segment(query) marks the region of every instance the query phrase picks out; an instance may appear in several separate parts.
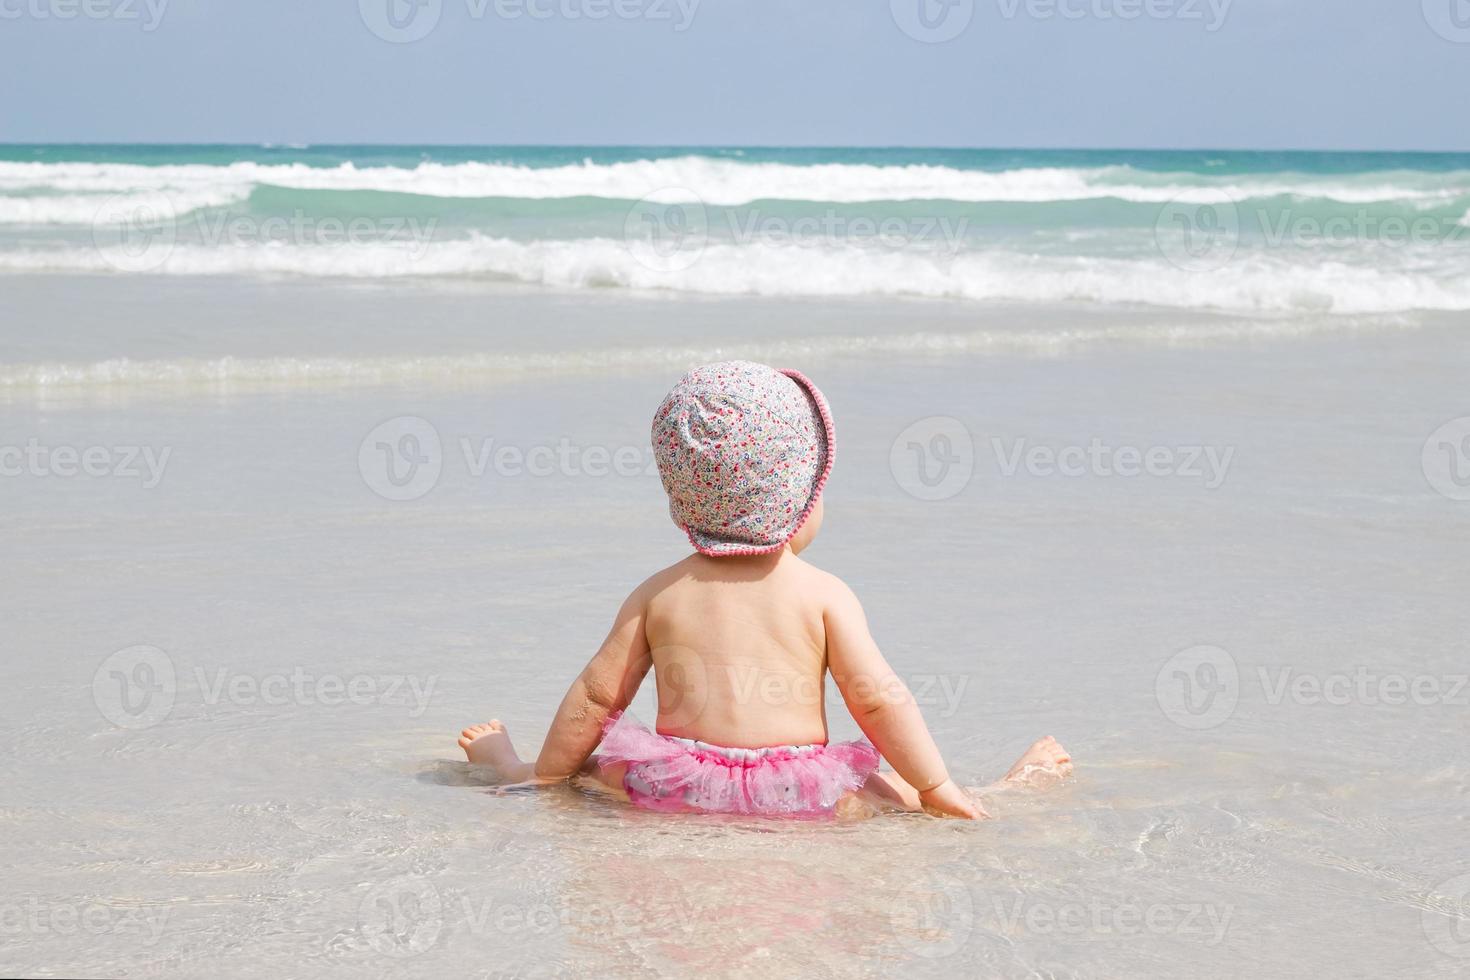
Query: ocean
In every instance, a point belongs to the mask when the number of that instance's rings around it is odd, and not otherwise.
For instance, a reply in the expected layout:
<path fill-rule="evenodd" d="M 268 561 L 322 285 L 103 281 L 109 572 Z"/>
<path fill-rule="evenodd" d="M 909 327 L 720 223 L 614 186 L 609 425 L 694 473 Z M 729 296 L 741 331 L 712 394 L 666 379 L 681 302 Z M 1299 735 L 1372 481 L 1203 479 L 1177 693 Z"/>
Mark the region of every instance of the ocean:
<path fill-rule="evenodd" d="M 30 976 L 972 976 L 1029 978 L 1460 977 L 1470 959 L 1470 863 L 1466 863 L 1470 485 L 1470 155 L 869 149 L 48 146 L 0 146 L 0 674 L 0 865 L 0 974 Z M 996 819 L 972 825 L 899 815 L 836 823 L 672 817 L 629 810 L 576 785 L 499 797 L 454 745 L 464 725 L 500 717 L 524 754 L 534 752 L 560 698 L 634 585 L 687 550 L 648 462 L 652 410 L 685 368 L 732 356 L 802 368 L 830 397 L 838 442 L 824 528 L 807 557 L 854 587 L 886 656 L 909 682 L 959 783 L 983 787 L 1043 733 L 1070 749 L 1078 775 L 1050 794 L 989 798 Z M 832 738 L 856 729 L 829 691 Z"/>
<path fill-rule="evenodd" d="M 1414 154 L 909 150 L 365 147 L 9 147 L 0 148 L 0 272 L 76 272 L 478 280 L 568 289 L 652 291 L 702 295 L 905 297 L 1036 303 L 1080 302 L 1276 314 L 1360 314 L 1470 309 L 1464 266 L 1470 247 L 1470 155 Z M 1230 265 L 1233 276 L 1207 276 Z"/>

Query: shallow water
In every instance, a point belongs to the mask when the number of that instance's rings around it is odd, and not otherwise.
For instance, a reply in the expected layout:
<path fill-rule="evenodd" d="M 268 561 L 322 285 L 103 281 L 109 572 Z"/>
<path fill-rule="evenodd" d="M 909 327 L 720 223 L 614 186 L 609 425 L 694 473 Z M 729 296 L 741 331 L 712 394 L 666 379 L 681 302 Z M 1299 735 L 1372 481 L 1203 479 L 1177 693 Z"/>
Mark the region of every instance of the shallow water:
<path fill-rule="evenodd" d="M 652 474 L 588 476 L 593 447 L 644 450 L 648 417 L 678 369 L 637 359 L 435 383 L 228 386 L 156 384 L 9 389 L 0 421 L 0 444 L 170 450 L 161 478 L 43 474 L 4 478 L 0 648 L 9 696 L 0 737 L 0 861 L 8 867 L 0 973 L 60 976 L 626 976 L 659 973 L 1065 977 L 1462 976 L 1470 959 L 1466 650 L 1469 504 L 1435 491 L 1420 456 L 1431 432 L 1464 413 L 1470 345 L 1461 325 L 1423 324 L 1263 338 L 1203 336 L 998 350 L 812 350 L 799 364 L 828 391 L 840 433 L 826 526 L 809 557 L 853 584 L 890 659 L 916 690 L 953 771 L 970 785 L 994 779 L 1036 735 L 1055 734 L 1077 759 L 1077 779 L 1048 795 L 991 797 L 995 820 L 972 825 L 895 816 L 844 824 L 643 815 L 577 787 L 502 796 L 459 759 L 453 736 L 467 723 L 500 716 L 528 754 L 628 588 L 683 552 Z M 760 322 L 758 343 L 788 335 L 802 308 L 734 300 L 687 306 L 619 301 L 605 305 L 606 345 L 676 350 L 680 314 L 708 323 Z M 1200 449 L 1200 475 L 1004 474 L 1014 448 L 1088 446 Z M 440 438 L 439 477 L 420 498 L 403 501 L 365 441 L 384 421 L 422 417 Z M 529 453 L 568 440 L 575 462 L 541 476 L 471 469 L 486 439 Z M 270 308 L 272 287 L 242 288 L 201 318 Z M 959 331 L 934 306 L 911 304 L 904 330 Z M 1088 311 L 1056 309 L 1012 331 L 1091 323 Z M 334 350 L 305 320 L 274 322 L 275 335 Z M 520 297 L 525 324 L 556 298 Z M 1204 449 L 1231 456 L 1215 487 Z M 856 731 L 833 703 L 834 738 Z M 69 360 L 57 339 L 34 360 Z M 170 286 L 157 308 L 188 306 Z"/>

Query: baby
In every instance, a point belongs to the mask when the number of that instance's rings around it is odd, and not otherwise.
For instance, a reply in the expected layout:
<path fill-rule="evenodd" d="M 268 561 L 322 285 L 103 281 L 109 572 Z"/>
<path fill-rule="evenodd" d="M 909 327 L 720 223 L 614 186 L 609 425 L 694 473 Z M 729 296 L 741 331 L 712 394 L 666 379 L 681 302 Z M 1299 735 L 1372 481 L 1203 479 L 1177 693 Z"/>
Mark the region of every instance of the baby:
<path fill-rule="evenodd" d="M 972 819 L 987 815 L 977 801 L 954 783 L 909 691 L 887 663 L 870 634 L 860 602 L 843 582 L 800 558 L 823 523 L 822 492 L 834 463 L 834 427 L 825 397 L 804 375 L 740 360 L 696 367 L 673 388 L 655 414 L 651 440 L 674 522 L 686 532 L 695 553 L 641 583 L 624 602 L 606 639 L 566 694 L 536 762 L 522 762 L 498 720 L 464 729 L 459 740 L 471 763 L 489 765 L 517 785 L 551 784 L 581 774 L 641 807 L 666 811 L 815 816 L 858 805 Z M 1049 736 L 1034 744 L 1005 777 L 1014 783 L 1067 776 L 1071 762 Z M 824 692 L 828 672 L 866 739 L 829 744 Z M 622 715 L 651 667 L 659 699 L 655 732 Z M 895 771 L 878 771 L 880 754 Z"/>

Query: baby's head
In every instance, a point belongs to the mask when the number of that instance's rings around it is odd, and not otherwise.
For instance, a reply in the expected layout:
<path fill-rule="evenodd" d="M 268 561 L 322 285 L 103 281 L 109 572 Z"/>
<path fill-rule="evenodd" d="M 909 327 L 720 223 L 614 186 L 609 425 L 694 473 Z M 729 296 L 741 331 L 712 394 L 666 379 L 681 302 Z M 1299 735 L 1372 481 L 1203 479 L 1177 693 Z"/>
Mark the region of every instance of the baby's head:
<path fill-rule="evenodd" d="M 717 557 L 774 553 L 789 545 L 798 552 L 814 538 L 822 519 L 821 496 L 836 452 L 832 420 L 824 396 L 801 372 L 773 368 L 748 361 L 729 361 L 699 366 L 682 378 L 660 405 L 653 422 L 652 443 L 665 490 L 669 495 L 671 517 L 701 554 Z"/>

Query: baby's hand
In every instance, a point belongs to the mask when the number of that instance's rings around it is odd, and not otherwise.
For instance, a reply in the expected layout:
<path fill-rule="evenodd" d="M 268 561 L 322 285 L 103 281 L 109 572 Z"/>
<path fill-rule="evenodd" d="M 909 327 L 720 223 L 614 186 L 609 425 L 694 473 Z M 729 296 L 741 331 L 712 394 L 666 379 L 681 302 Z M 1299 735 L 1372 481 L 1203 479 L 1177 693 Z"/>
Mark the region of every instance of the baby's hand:
<path fill-rule="evenodd" d="M 970 819 L 990 818 L 988 812 L 963 790 L 948 780 L 918 795 L 925 811 L 932 816 Z"/>

